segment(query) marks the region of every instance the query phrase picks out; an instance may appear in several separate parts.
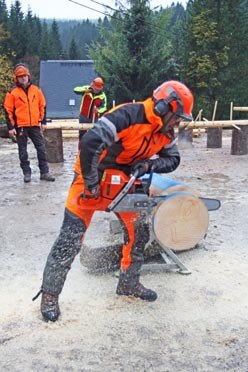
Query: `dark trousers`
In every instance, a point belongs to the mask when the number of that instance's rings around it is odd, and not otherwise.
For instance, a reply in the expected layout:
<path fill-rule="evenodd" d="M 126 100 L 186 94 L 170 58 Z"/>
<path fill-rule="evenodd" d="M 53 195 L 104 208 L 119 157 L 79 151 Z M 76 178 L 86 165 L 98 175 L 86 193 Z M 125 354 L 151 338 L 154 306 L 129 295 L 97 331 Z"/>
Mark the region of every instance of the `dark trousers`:
<path fill-rule="evenodd" d="M 36 148 L 39 168 L 41 174 L 48 173 L 49 171 L 48 163 L 46 159 L 45 144 L 44 139 L 41 133 L 40 126 L 31 126 L 27 127 L 17 128 L 17 141 L 19 154 L 20 164 L 24 174 L 31 174 L 30 161 L 29 163 L 27 148 L 28 138 L 30 138 Z"/>
<path fill-rule="evenodd" d="M 64 285 L 67 275 L 76 256 L 80 251 L 83 236 L 86 230 L 86 227 L 84 223 L 81 219 L 74 215 L 66 209 L 65 211 L 63 223 L 58 237 L 54 243 L 50 252 L 48 256 L 44 271 L 43 276 L 42 288 L 44 292 L 48 292 L 54 294 L 60 294 Z"/>

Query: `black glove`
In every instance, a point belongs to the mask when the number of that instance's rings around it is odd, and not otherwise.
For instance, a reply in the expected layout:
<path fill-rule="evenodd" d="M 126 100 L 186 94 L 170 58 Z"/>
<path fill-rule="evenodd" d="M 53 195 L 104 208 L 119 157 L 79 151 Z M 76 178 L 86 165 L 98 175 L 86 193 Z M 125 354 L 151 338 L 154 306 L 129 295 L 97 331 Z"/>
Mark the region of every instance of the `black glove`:
<path fill-rule="evenodd" d="M 93 187 L 88 189 L 85 188 L 84 192 L 80 194 L 81 197 L 87 199 L 97 199 L 100 195 L 100 187 L 101 186 L 97 185 Z"/>
<path fill-rule="evenodd" d="M 140 161 L 139 161 L 131 167 L 131 173 L 134 174 L 134 172 L 137 176 L 137 179 L 145 174 L 150 172 L 151 165 L 152 161 L 150 160 L 142 160 Z"/>

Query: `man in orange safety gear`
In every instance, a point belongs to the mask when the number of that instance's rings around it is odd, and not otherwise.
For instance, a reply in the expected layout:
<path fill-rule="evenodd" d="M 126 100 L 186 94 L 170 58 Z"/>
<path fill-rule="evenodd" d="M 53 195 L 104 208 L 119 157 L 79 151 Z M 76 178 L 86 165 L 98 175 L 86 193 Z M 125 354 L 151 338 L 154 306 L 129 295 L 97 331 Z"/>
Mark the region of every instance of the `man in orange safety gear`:
<path fill-rule="evenodd" d="M 14 67 L 13 74 L 13 78 L 15 85 L 13 89 L 7 93 L 4 102 L 5 115 L 10 137 L 16 139 L 18 147 L 20 163 L 24 176 L 24 182 L 31 182 L 31 169 L 27 150 L 28 138 L 31 139 L 37 151 L 38 163 L 40 171 L 40 180 L 53 181 L 56 179 L 49 173 L 49 168 L 46 156 L 44 139 L 42 133 L 46 127 L 46 103 L 45 98 L 40 88 L 32 84 L 29 69 L 24 64 L 20 63 Z"/>
<path fill-rule="evenodd" d="M 44 269 L 42 287 L 37 296 L 42 292 L 41 309 L 42 316 L 45 320 L 56 321 L 60 314 L 58 299 L 63 287 L 68 272 L 75 257 L 79 253 L 83 237 L 91 221 L 94 212 L 101 203 L 101 191 L 100 182 L 105 169 L 120 169 L 128 175 L 135 173 L 140 177 L 153 169 L 155 173 L 168 173 L 174 171 L 180 163 L 180 155 L 174 139 L 174 127 L 179 125 L 180 120 L 192 121 L 193 96 L 191 92 L 183 83 L 176 81 L 167 81 L 154 90 L 152 97 L 140 102 L 123 104 L 114 108 L 101 117 L 95 125 L 81 138 L 79 153 L 74 169 L 75 175 L 67 198 L 64 219 L 60 233 L 51 250 Z M 120 266 L 120 275 L 116 291 L 117 295 L 132 296 L 148 301 L 155 301 L 157 297 L 156 292 L 143 286 L 139 281 L 140 271 L 143 261 L 143 252 L 149 237 L 148 223 L 142 214 L 131 212 L 118 212 L 117 214 L 124 226 L 125 235 Z"/>
<path fill-rule="evenodd" d="M 98 119 L 107 109 L 107 100 L 105 92 L 103 91 L 104 87 L 104 80 L 100 77 L 96 77 L 91 83 L 90 85 L 78 86 L 74 88 L 74 93 L 78 94 L 83 96 L 82 97 L 80 108 L 79 119 L 79 123 L 95 123 Z M 79 130 L 79 139 L 87 132 L 84 130 Z"/>

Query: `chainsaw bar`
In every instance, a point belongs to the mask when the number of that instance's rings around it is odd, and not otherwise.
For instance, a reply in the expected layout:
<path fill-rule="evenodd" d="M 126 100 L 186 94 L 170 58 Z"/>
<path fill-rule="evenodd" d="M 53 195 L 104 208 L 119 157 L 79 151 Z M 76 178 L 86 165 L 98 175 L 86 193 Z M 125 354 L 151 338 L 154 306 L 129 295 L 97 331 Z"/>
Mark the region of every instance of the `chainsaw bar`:
<path fill-rule="evenodd" d="M 160 196 L 150 197 L 144 194 L 125 194 L 124 187 L 122 197 L 118 199 L 116 203 L 117 198 L 110 204 L 107 211 L 121 212 L 122 211 L 132 212 L 145 211 L 151 211 L 155 207 L 161 202 L 167 199 L 165 196 Z M 221 205 L 220 201 L 217 199 L 208 198 L 200 197 L 199 199 L 201 200 L 209 211 L 213 211 L 219 209 Z"/>

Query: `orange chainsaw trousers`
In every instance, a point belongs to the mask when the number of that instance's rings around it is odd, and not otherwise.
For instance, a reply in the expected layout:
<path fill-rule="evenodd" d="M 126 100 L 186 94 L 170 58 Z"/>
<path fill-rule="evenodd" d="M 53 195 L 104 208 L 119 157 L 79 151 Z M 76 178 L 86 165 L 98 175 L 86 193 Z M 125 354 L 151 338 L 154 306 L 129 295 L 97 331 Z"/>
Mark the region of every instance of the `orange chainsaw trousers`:
<path fill-rule="evenodd" d="M 80 195 L 84 189 L 84 182 L 82 176 L 78 175 L 74 180 L 70 188 L 66 202 L 66 208 L 72 213 L 81 219 L 85 225 L 86 231 L 89 226 L 92 218 L 95 211 L 105 211 L 107 207 L 111 202 L 113 200 L 108 200 L 104 198 L 100 197 L 96 199 L 88 199 L 84 198 Z M 127 270 L 135 259 L 136 254 L 132 255 L 132 250 L 137 248 L 134 247 L 137 241 L 136 233 L 135 232 L 137 223 L 140 218 L 140 213 L 134 212 L 120 212 L 116 214 L 121 222 L 124 226 L 124 243 L 122 249 L 121 270 Z M 145 246 L 145 244 L 148 239 L 143 237 L 141 245 Z M 141 247 L 142 254 L 145 247 Z"/>

